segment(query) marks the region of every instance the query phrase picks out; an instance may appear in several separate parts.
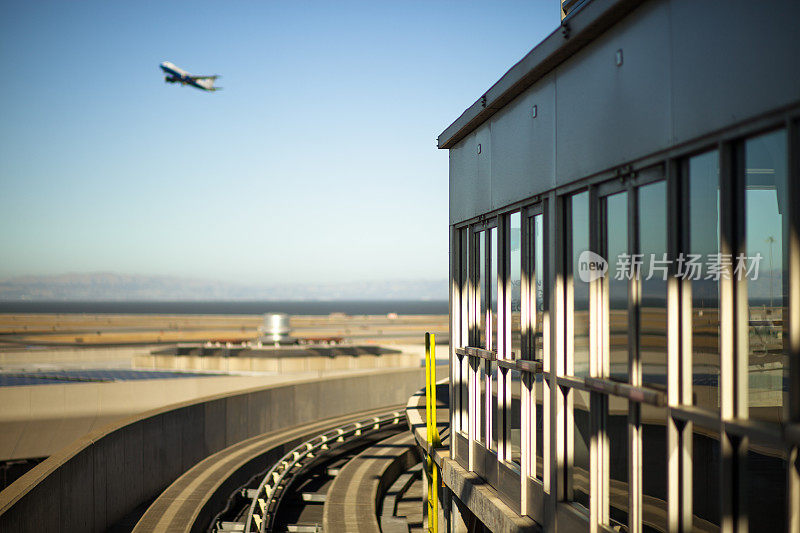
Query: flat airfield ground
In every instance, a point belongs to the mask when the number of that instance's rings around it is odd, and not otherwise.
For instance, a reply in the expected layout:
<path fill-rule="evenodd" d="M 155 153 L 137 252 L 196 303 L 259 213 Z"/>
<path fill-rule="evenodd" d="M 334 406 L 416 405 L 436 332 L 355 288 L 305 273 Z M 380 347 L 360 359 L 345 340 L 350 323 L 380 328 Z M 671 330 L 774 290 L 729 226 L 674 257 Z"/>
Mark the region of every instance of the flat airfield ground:
<path fill-rule="evenodd" d="M 263 315 L 136 315 L 100 314 L 0 314 L 0 373 L 22 377 L 47 375 L 36 384 L 0 387 L 0 461 L 45 457 L 85 434 L 121 418 L 164 406 L 215 394 L 229 393 L 250 388 L 351 373 L 374 371 L 372 367 L 356 368 L 334 364 L 317 369 L 302 367 L 289 370 L 246 370 L 206 369 L 189 371 L 186 376 L 167 379 L 126 379 L 123 373 L 133 370 L 159 370 L 159 366 L 138 367 L 136 361 L 154 350 L 178 343 L 231 343 L 235 348 L 239 343 L 257 340 L 264 322 Z M 424 359 L 424 333 L 434 332 L 441 344 L 447 338 L 448 320 L 447 315 L 354 315 L 332 314 L 319 316 L 296 315 L 291 317 L 291 335 L 298 338 L 341 338 L 343 344 L 384 346 L 394 348 L 422 363 Z M 109 370 L 112 382 L 84 378 L 85 370 Z M 48 380 L 67 372 L 73 379 L 68 383 Z M 438 355 L 446 361 L 448 351 L 443 348 Z"/>
<path fill-rule="evenodd" d="M 170 344 L 182 342 L 225 342 L 237 343 L 256 340 L 260 336 L 259 328 L 263 326 L 263 315 L 132 315 L 110 314 L 0 314 L 0 350 L 17 350 L 23 346 L 59 346 L 63 347 Z M 292 336 L 300 338 L 342 338 L 346 344 L 422 344 L 425 332 L 435 333 L 440 343 L 446 341 L 448 328 L 448 315 L 347 315 L 336 313 L 328 315 L 291 315 Z"/>

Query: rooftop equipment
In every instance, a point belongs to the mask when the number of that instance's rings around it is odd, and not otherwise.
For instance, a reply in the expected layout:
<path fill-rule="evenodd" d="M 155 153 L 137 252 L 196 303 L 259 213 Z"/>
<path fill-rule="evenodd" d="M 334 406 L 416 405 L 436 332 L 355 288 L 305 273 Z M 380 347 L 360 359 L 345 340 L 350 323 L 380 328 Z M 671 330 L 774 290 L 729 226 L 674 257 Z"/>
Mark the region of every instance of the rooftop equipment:
<path fill-rule="evenodd" d="M 266 313 L 264 316 L 264 325 L 259 329 L 262 335 L 259 340 L 265 344 L 269 343 L 274 344 L 295 344 L 297 340 L 289 335 L 291 331 L 290 324 L 290 318 L 288 314 L 284 313 Z"/>

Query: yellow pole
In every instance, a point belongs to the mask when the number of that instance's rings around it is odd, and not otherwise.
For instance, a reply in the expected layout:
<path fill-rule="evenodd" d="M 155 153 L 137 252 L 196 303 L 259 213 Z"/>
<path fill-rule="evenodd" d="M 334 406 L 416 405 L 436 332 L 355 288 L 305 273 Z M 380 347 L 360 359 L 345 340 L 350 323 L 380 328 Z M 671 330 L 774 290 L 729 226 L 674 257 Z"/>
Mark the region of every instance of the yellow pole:
<path fill-rule="evenodd" d="M 427 440 L 429 447 L 437 447 L 441 445 L 441 441 L 436 424 L 437 420 L 436 405 L 435 352 L 435 336 L 427 332 L 425 336 L 426 364 L 426 418 Z M 428 487 L 428 531 L 432 533 L 438 533 L 438 469 L 429 452 L 426 456 L 426 468 Z"/>

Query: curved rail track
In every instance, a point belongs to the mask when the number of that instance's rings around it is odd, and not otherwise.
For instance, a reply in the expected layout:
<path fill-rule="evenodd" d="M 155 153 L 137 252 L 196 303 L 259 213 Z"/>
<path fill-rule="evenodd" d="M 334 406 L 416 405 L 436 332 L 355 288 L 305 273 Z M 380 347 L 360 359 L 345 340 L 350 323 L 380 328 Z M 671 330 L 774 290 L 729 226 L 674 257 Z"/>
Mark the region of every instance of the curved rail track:
<path fill-rule="evenodd" d="M 213 533 L 287 531 L 295 532 L 340 531 L 412 531 L 422 525 L 422 501 L 419 463 L 421 456 L 407 427 L 404 409 L 398 406 L 391 409 L 372 410 L 320 421 L 248 439 L 221 451 L 200 462 L 170 485 L 146 510 L 134 528 L 135 533 L 155 531 L 202 531 Z"/>

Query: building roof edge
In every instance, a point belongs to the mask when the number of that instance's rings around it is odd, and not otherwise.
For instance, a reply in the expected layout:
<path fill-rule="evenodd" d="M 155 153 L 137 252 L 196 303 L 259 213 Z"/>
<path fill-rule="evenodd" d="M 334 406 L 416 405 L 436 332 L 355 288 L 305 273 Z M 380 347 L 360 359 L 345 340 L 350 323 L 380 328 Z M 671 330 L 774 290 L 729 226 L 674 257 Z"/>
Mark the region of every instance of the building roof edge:
<path fill-rule="evenodd" d="M 437 145 L 439 149 L 449 149 L 487 120 L 505 105 L 563 62 L 619 21 L 646 0 L 594 0 L 586 3 L 562 21 L 561 25 L 513 66 L 485 93 L 438 136 Z"/>

